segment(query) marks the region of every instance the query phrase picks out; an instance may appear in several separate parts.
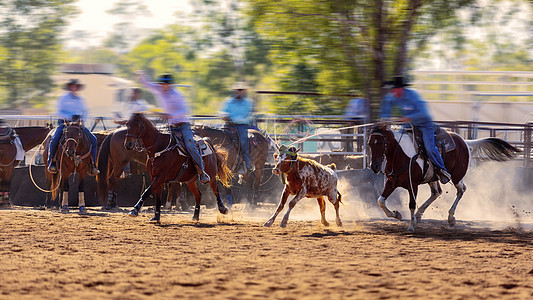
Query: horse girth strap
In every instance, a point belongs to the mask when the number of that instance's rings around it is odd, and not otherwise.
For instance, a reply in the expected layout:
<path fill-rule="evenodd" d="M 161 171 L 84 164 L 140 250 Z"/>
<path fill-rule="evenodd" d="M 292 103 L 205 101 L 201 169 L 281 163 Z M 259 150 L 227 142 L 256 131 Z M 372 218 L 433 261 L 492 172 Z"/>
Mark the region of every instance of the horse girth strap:
<path fill-rule="evenodd" d="M 399 169 L 398 170 L 394 170 L 394 169 L 389 172 L 388 173 L 386 169 L 385 171 L 385 175 L 392 180 L 396 181 L 398 180 L 398 176 L 406 171 L 411 167 L 412 163 L 416 161 L 418 159 L 419 155 L 419 153 L 417 153 L 409 160 L 409 164 L 406 164 Z"/>

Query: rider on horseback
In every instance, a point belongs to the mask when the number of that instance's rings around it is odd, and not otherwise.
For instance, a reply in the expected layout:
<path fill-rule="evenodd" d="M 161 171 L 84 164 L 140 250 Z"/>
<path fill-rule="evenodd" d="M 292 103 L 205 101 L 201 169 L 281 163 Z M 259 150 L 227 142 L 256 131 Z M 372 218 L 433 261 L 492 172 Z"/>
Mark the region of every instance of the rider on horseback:
<path fill-rule="evenodd" d="M 425 102 L 416 91 L 405 87 L 411 85 L 404 82 L 404 78 L 400 76 L 395 76 L 393 80 L 385 82 L 383 87 L 390 90 L 382 101 L 380 118 L 387 118 L 391 116 L 392 107 L 398 107 L 402 116 L 401 121 L 408 122 L 420 130 L 422 134 L 423 142 L 428 156 L 435 167 L 436 171 L 439 175 L 442 184 L 448 183 L 451 179 L 451 175 L 447 171 L 442 158 L 435 144 L 434 125 L 431 115 L 429 113 Z"/>
<path fill-rule="evenodd" d="M 65 86 L 65 88 L 68 92 L 59 98 L 56 105 L 56 114 L 58 118 L 58 126 L 52 139 L 49 145 L 48 168 L 49 172 L 54 174 L 58 172 L 58 167 L 55 160 L 54 161 L 56 151 L 65 126 L 65 121 L 73 121 L 74 116 L 79 116 L 84 124 L 88 116 L 88 110 L 84 98 L 83 98 L 77 94 L 84 86 L 76 79 L 71 79 Z M 99 174 L 99 170 L 97 169 L 95 164 L 97 155 L 97 139 L 84 125 L 83 127 L 84 131 L 89 138 L 91 143 L 91 154 L 92 160 L 89 172 L 89 175 L 95 175 Z"/>
<path fill-rule="evenodd" d="M 248 130 L 250 126 L 251 117 L 254 109 L 253 101 L 246 96 L 246 92 L 248 88 L 244 82 L 237 82 L 232 87 L 234 95 L 224 101 L 221 111 L 222 118 L 226 123 L 227 128 L 232 126 L 236 128 L 238 135 L 241 152 L 245 163 L 246 169 L 250 172 L 255 170 L 253 164 L 251 167 L 248 145 Z"/>
<path fill-rule="evenodd" d="M 210 181 L 210 177 L 204 170 L 204 166 L 202 158 L 194 142 L 193 135 L 188 117 L 187 116 L 190 112 L 189 104 L 185 99 L 182 93 L 172 87 L 174 80 L 172 74 L 164 74 L 159 77 L 155 83 L 151 82 L 149 78 L 142 70 L 138 72 L 140 82 L 155 95 L 158 103 L 165 113 L 162 117 L 169 120 L 172 134 L 177 134 L 181 133 L 186 148 L 196 164 L 196 167 L 201 183 L 205 184 Z"/>

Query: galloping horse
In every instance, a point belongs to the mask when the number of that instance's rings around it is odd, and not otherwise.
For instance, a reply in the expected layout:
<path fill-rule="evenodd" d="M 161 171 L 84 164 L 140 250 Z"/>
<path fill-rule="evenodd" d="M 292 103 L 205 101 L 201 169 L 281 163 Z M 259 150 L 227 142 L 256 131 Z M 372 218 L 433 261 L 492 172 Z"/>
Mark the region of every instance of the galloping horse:
<path fill-rule="evenodd" d="M 261 181 L 264 165 L 268 157 L 269 141 L 262 133 L 251 128 L 248 132 L 252 135 L 249 139 L 250 143 L 249 151 L 251 164 L 255 166 L 255 172 L 253 180 L 249 177 L 253 176 L 249 171 L 242 176 L 248 185 L 247 192 L 247 197 L 252 205 L 256 205 L 256 197 Z M 224 130 L 203 126 L 193 126 L 193 132 L 203 137 L 208 137 L 216 145 L 218 145 L 226 149 L 229 153 L 227 163 L 232 172 L 235 173 L 239 167 L 240 163 L 242 160 L 239 147 L 239 140 L 232 140 L 232 134 L 229 130 Z"/>
<path fill-rule="evenodd" d="M 397 187 L 402 187 L 409 191 L 410 200 L 409 205 L 411 216 L 410 224 L 408 231 L 414 232 L 415 224 L 421 220 L 423 214 L 427 208 L 443 192 L 431 166 L 424 172 L 424 162 L 419 156 L 409 135 L 390 130 L 384 122 L 376 125 L 371 131 L 368 143 L 372 157 L 371 168 L 374 173 L 383 172 L 387 178 L 383 192 L 378 199 L 378 203 L 387 216 L 401 220 L 403 216 L 397 211 L 390 211 L 386 206 L 385 202 L 387 198 Z M 515 153 L 522 152 L 503 140 L 496 138 L 487 138 L 476 140 L 466 140 L 454 133 L 449 133 L 455 144 L 455 149 L 446 152 L 444 158 L 446 168 L 451 175 L 453 184 L 457 190 L 456 198 L 448 213 L 448 221 L 450 226 L 455 226 L 455 211 L 458 203 L 466 189 L 463 179 L 467 171 L 471 157 L 471 153 L 479 153 L 483 158 L 498 161 L 506 161 L 512 159 Z M 431 190 L 431 196 L 418 210 L 415 214 L 418 185 L 429 183 Z"/>
<path fill-rule="evenodd" d="M 46 168 L 46 178 L 50 186 L 51 192 L 51 200 L 47 196 L 46 204 L 47 208 L 56 203 L 60 191 L 64 192 L 61 207 L 61 212 L 66 213 L 69 211 L 68 206 L 68 189 L 69 191 L 68 179 L 70 175 L 77 172 L 79 175 L 79 213 L 83 214 L 87 212 L 85 205 L 84 188 L 84 180 L 90 167 L 91 161 L 91 143 L 89 138 L 85 133 L 80 120 L 73 122 L 65 122 L 66 126 L 64 129 L 56 154 L 56 160 L 58 163 L 58 173 L 52 174 Z M 45 146 L 44 157 L 48 157 L 48 153 L 51 136 L 46 139 Z"/>
<path fill-rule="evenodd" d="M 15 166 L 21 161 L 17 159 L 17 149 L 14 140 L 9 135 L 4 139 L 0 140 L 0 196 L 10 202 L 9 194 L 10 186 Z M 12 128 L 14 133 L 19 137 L 24 152 L 28 151 L 40 144 L 46 137 L 50 131 L 50 127 L 40 127 L 35 126 L 31 127 L 18 127 Z M 0 202 L 2 202 L 1 198 Z"/>
<path fill-rule="evenodd" d="M 144 202 L 150 195 L 153 191 L 155 195 L 156 204 L 155 215 L 150 221 L 160 223 L 160 217 L 161 193 L 163 183 L 170 181 L 174 181 L 185 182 L 195 197 L 196 203 L 193 220 L 198 221 L 200 209 L 201 194 L 196 185 L 197 173 L 194 161 L 188 156 L 183 154 L 182 147 L 178 146 L 170 134 L 160 133 L 144 115 L 136 113 L 130 117 L 127 123 L 127 133 L 124 142 L 125 148 L 129 150 L 139 149 L 143 149 L 147 151 L 149 157 L 146 163 L 148 171 L 152 179 L 150 186 L 143 193 L 140 199 L 129 214 L 134 217 L 137 216 Z M 216 149 L 206 140 L 207 147 L 211 150 L 211 154 L 202 156 L 206 173 L 210 176 L 209 184 L 217 199 L 217 203 L 219 211 L 224 214 L 228 211 L 221 200 L 216 183 L 217 176 L 225 186 L 231 177 L 231 173 L 226 164 L 226 153 L 221 149 Z"/>

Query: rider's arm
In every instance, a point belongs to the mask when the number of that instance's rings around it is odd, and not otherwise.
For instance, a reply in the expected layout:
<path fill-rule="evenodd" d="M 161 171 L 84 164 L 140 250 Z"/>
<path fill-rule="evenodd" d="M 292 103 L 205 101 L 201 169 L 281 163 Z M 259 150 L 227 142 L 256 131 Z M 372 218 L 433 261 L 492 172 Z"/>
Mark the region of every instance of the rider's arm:
<path fill-rule="evenodd" d="M 229 101 L 230 103 L 230 99 L 226 99 L 223 103 L 219 114 L 222 119 L 223 120 L 229 122 L 231 121 L 229 109 L 230 108 Z"/>
<path fill-rule="evenodd" d="M 404 98 L 409 102 L 409 106 L 413 108 L 406 111 L 404 108 L 403 112 L 404 116 L 418 123 L 428 121 L 432 119 L 428 112 L 426 104 L 424 100 L 420 96 L 417 92 L 410 90 L 405 89 L 404 94 Z"/>
<path fill-rule="evenodd" d="M 140 73 L 138 76 L 139 81 L 145 88 L 149 90 L 153 93 L 157 94 L 161 93 L 159 85 L 151 81 L 150 77 L 147 75 L 143 73 Z"/>

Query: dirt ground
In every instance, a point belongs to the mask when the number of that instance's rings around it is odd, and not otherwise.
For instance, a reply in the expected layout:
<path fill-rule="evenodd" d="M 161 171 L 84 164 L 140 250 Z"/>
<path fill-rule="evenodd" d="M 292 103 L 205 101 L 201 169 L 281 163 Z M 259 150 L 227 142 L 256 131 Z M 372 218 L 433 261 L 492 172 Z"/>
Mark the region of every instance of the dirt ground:
<path fill-rule="evenodd" d="M 127 217 L 126 212 L 105 213 L 93 207 L 85 217 L 75 213 L 61 214 L 56 211 L 37 210 L 20 207 L 0 210 L 0 299 L 7 299 L 250 299 L 254 298 L 283 299 L 377 299 L 400 298 L 449 299 L 533 299 L 533 234 L 531 230 L 510 225 L 498 229 L 481 222 L 459 221 L 455 228 L 449 228 L 444 220 L 427 220 L 419 225 L 415 234 L 406 232 L 407 222 L 380 219 L 352 220 L 345 217 L 343 228 L 319 226 L 318 207 L 310 218 L 299 217 L 296 208 L 286 229 L 278 227 L 282 214 L 270 229 L 261 225 L 275 209 L 272 205 L 251 213 L 236 209 L 231 215 L 221 217 L 213 210 L 203 209 L 200 223 L 191 222 L 192 213 L 164 213 L 161 225 L 149 224 L 152 213 L 145 211 L 136 218 Z"/>

